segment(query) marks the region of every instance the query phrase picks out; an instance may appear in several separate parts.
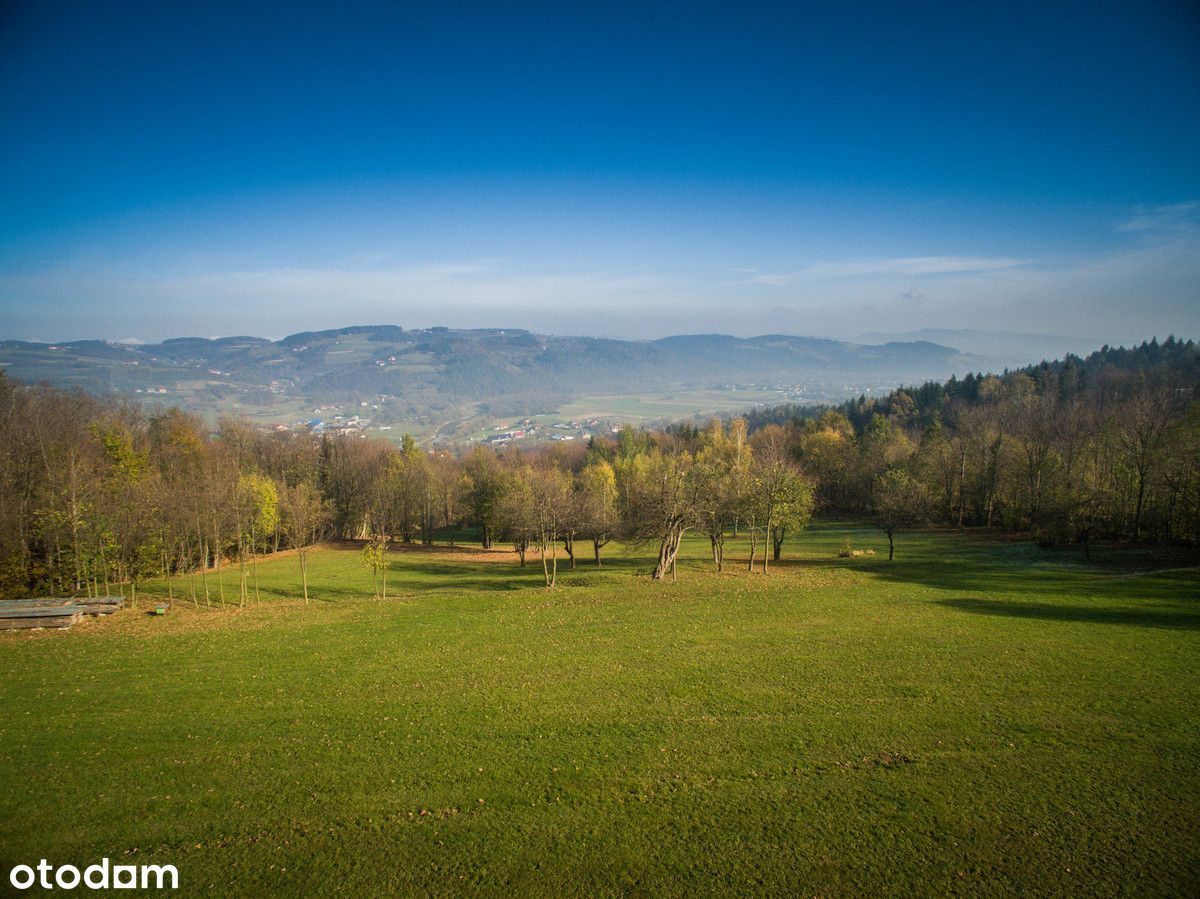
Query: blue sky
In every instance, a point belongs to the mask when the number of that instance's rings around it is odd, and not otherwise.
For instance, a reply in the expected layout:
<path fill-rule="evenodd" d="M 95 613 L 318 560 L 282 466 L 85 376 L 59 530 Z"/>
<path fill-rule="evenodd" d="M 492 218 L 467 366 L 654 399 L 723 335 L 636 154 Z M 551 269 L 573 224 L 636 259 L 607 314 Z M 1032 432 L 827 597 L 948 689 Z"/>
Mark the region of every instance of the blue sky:
<path fill-rule="evenodd" d="M 18 3 L 0 11 L 0 337 L 57 339 L 284 333 L 363 322 L 525 327 L 549 332 L 641 336 L 703 331 L 827 334 L 960 327 L 1059 333 L 1116 342 L 1200 330 L 1200 14 L 1190 2 L 942 4 L 469 3 L 307 4 Z"/>

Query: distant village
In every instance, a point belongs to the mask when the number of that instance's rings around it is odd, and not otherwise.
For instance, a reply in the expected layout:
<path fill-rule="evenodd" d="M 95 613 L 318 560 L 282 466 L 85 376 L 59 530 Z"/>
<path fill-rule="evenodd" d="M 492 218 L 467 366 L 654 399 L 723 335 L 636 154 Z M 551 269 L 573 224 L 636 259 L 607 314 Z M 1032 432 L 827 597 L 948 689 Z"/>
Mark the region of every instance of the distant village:
<path fill-rule="evenodd" d="M 602 432 L 615 433 L 620 431 L 620 425 L 601 421 L 600 419 L 578 420 L 552 423 L 548 429 L 539 432 L 537 423 L 530 419 L 524 419 L 519 425 L 508 429 L 501 425 L 492 429 L 496 432 L 483 438 L 481 442 L 490 445 L 502 445 L 527 438 L 546 437 L 551 441 L 562 442 L 588 438 Z"/>
<path fill-rule="evenodd" d="M 424 419 L 396 419 L 395 396 L 379 395 L 370 399 L 322 404 L 312 408 L 309 417 L 266 424 L 263 429 L 276 432 L 306 432 L 345 437 L 367 437 L 369 433 L 378 432 L 383 436 L 392 430 L 420 432 L 430 423 Z M 454 439 L 497 447 L 516 442 L 566 442 L 619 432 L 623 419 L 594 417 L 555 421 L 551 415 L 539 415 L 509 423 L 489 425 L 486 430 L 459 432 Z M 870 396 L 886 392 L 893 386 L 890 382 L 868 383 L 831 382 L 818 384 L 777 382 L 711 383 L 705 388 L 727 394 L 744 394 L 746 409 L 768 405 L 772 402 L 821 403 L 856 395 Z M 280 397 L 295 396 L 296 381 L 285 378 L 251 386 L 237 383 L 235 374 L 227 369 L 198 367 L 208 375 L 209 383 L 227 384 L 242 396 L 254 390 Z M 156 397 L 186 393 L 178 382 L 168 386 L 153 384 L 136 388 L 132 393 Z M 397 362 L 396 355 L 374 361 L 381 368 Z M 150 361 L 174 365 L 179 364 L 151 355 Z M 293 353 L 307 351 L 309 346 L 291 347 Z M 124 360 L 124 366 L 139 366 L 138 360 Z M 645 425 L 649 420 L 634 415 Z M 247 408 L 257 405 L 252 399 Z"/>
<path fill-rule="evenodd" d="M 512 424 L 499 424 L 482 433 L 478 432 L 468 442 L 480 443 L 490 446 L 500 446 L 519 441 L 542 441 L 567 442 L 580 439 L 586 440 L 599 434 L 615 434 L 621 430 L 621 425 L 614 420 L 598 418 L 578 419 L 549 422 L 532 418 L 524 418 Z M 397 427 L 393 424 L 375 424 L 372 417 L 390 397 L 381 395 L 376 403 L 364 400 L 348 404 L 324 404 L 313 409 L 312 417 L 290 423 L 277 423 L 266 426 L 267 430 L 278 432 L 305 431 L 316 434 L 345 437 L 367 437 L 369 432 L 389 432 Z"/>

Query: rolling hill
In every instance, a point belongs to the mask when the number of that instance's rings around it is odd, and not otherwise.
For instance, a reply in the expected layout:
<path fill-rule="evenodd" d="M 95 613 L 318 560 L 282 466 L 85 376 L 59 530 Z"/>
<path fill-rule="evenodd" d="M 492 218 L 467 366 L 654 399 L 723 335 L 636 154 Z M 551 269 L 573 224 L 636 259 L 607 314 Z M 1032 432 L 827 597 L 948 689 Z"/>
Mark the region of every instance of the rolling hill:
<path fill-rule="evenodd" d="M 924 340 L 867 346 L 828 339 L 779 335 L 739 338 L 722 335 L 691 335 L 644 341 L 539 335 L 525 330 L 430 328 L 416 331 L 385 324 L 300 333 L 275 341 L 255 337 L 177 338 L 154 344 L 128 344 L 89 340 L 54 344 L 0 341 L 0 365 L 10 378 L 176 405 L 211 417 L 236 412 L 264 422 L 294 423 L 332 411 L 340 417 L 352 408 L 367 408 L 373 425 L 411 431 L 428 437 L 461 438 L 514 417 L 556 414 L 562 407 L 614 418 L 652 418 L 658 408 L 676 417 L 730 410 L 781 400 L 828 401 L 985 367 L 988 360 Z M 634 400 L 645 405 L 646 415 L 630 406 Z"/>

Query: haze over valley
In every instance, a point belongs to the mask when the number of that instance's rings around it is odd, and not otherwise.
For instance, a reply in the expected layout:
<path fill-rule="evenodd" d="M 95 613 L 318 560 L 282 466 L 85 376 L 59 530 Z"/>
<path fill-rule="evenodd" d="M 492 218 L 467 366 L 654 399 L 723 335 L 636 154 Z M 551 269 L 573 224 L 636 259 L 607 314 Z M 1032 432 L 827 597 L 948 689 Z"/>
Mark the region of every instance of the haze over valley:
<path fill-rule="evenodd" d="M 377 433 L 398 438 L 402 433 L 442 441 L 486 438 L 505 424 L 544 425 L 544 432 L 563 439 L 620 423 L 653 424 L 785 402 L 804 404 L 833 403 L 860 395 L 882 395 L 895 386 L 988 370 L 995 360 L 924 340 L 867 345 L 821 338 L 780 335 L 740 338 L 718 335 L 687 335 L 647 341 L 548 336 L 517 329 L 407 329 L 385 324 L 300 333 L 275 341 L 255 337 L 177 338 L 154 344 L 77 341 L 56 344 L 0 341 L 0 365 L 14 380 L 80 388 L 93 394 L 126 396 L 152 406 L 176 405 L 214 420 L 221 415 L 245 415 L 260 424 Z"/>

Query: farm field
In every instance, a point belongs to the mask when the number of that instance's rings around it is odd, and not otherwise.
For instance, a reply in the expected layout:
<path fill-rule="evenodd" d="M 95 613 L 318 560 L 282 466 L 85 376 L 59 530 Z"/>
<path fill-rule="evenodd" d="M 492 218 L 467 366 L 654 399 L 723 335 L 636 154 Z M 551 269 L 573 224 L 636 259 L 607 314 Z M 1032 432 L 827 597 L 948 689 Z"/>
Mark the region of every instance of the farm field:
<path fill-rule="evenodd" d="M 1200 880 L 1200 570 L 1100 552 L 1090 565 L 1071 553 L 944 533 L 903 533 L 889 565 L 884 536 L 867 528 L 825 521 L 789 544 L 769 575 L 744 572 L 744 541 L 730 540 L 727 573 L 712 572 L 706 540 L 688 539 L 677 584 L 650 581 L 648 551 L 607 547 L 604 567 L 559 568 L 559 588 L 545 591 L 535 553 L 522 571 L 507 552 L 484 553 L 476 546 L 392 551 L 387 601 L 371 599 L 371 579 L 355 547 L 322 547 L 310 555 L 310 605 L 300 602 L 297 558 L 285 553 L 259 565 L 260 602 L 239 608 L 191 608 L 186 579 L 175 581 L 176 608 L 159 619 L 129 609 L 64 632 L 0 633 L 0 757 L 6 785 L 0 800 L 0 860 L 6 862 L 175 864 L 182 895 L 655 894 L 1188 894 Z M 878 554 L 837 558 L 844 543 Z"/>
<path fill-rule="evenodd" d="M 761 389 L 726 390 L 679 387 L 673 390 L 634 395 L 626 394 L 585 396 L 564 405 L 557 412 L 558 417 L 575 418 L 623 418 L 638 422 L 652 422 L 677 419 L 691 416 L 743 411 L 756 404 L 777 403 L 784 401 L 787 397 L 783 390 Z"/>

